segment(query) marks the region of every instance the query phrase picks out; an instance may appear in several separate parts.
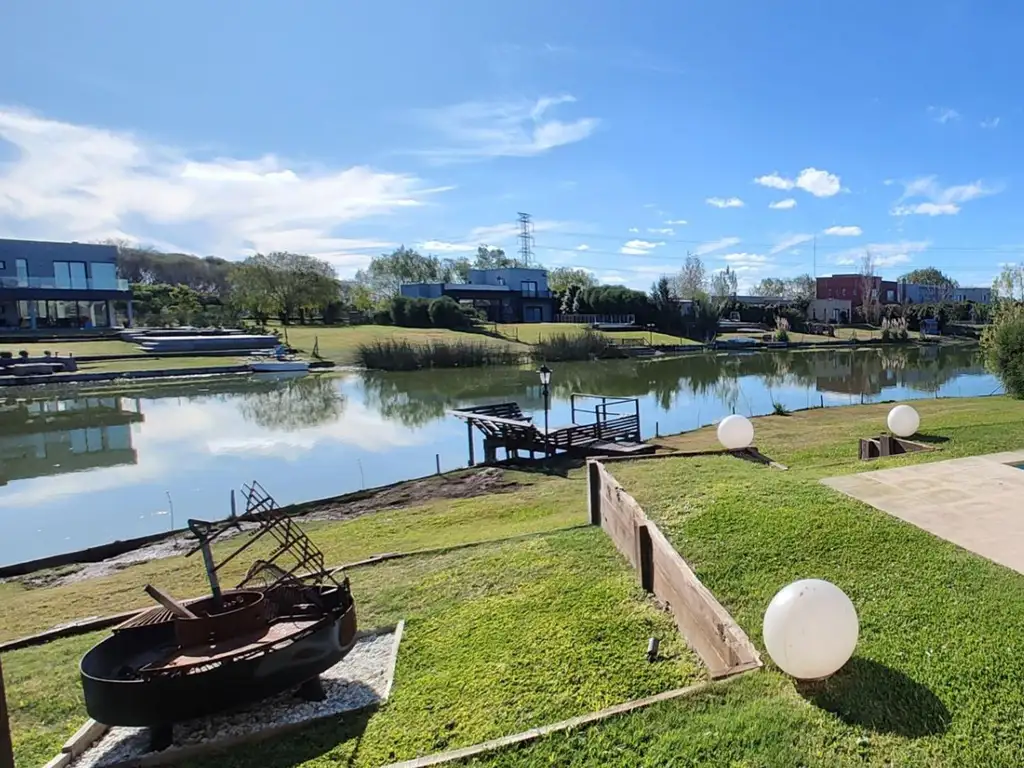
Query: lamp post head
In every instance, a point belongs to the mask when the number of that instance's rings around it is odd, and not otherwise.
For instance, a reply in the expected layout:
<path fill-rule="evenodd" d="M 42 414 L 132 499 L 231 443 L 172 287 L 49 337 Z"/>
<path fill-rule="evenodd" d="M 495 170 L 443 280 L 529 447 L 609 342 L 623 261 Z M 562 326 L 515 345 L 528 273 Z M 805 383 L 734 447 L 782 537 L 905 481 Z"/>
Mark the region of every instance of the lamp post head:
<path fill-rule="evenodd" d="M 552 371 L 548 366 L 542 365 L 538 371 L 540 379 L 542 385 L 546 386 L 550 383 Z"/>

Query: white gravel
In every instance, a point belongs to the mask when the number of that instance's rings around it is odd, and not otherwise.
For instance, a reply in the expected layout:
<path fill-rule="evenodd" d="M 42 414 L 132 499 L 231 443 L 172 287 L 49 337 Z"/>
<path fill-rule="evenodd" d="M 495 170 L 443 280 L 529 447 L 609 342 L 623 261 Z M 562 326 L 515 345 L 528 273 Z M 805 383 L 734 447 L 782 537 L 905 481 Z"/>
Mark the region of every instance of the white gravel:
<path fill-rule="evenodd" d="M 307 702 L 297 697 L 294 690 L 260 702 L 245 709 L 176 724 L 174 728 L 173 745 L 164 752 L 170 753 L 176 748 L 241 736 L 271 727 L 323 718 L 366 707 L 387 698 L 395 644 L 395 632 L 390 632 L 363 637 L 343 660 L 321 675 L 326 696 L 325 701 Z M 71 764 L 72 768 L 101 768 L 142 756 L 149 751 L 150 736 L 147 728 L 116 727 L 111 729 L 87 751 Z"/>

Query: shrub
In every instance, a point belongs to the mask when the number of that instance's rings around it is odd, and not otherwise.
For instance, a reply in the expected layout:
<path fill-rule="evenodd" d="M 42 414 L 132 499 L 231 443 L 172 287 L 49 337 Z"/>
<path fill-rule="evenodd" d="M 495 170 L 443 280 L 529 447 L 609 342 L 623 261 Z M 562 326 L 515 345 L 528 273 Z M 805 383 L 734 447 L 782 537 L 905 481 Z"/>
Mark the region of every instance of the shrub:
<path fill-rule="evenodd" d="M 775 340 L 779 342 L 789 342 L 789 333 L 790 323 L 788 319 L 781 316 L 776 316 L 776 330 L 774 334 Z"/>
<path fill-rule="evenodd" d="M 535 359 L 551 362 L 556 362 L 586 360 L 613 356 L 617 356 L 618 351 L 607 337 L 591 329 L 585 329 L 582 333 L 570 335 L 563 333 L 556 333 L 539 340 L 532 348 L 532 354 Z"/>
<path fill-rule="evenodd" d="M 1019 399 L 1024 399 L 1024 308 L 1014 306 L 1004 308 L 999 311 L 993 324 L 986 328 L 982 337 L 982 345 L 987 366 L 999 379 L 1008 394 Z"/>
<path fill-rule="evenodd" d="M 430 327 L 429 305 L 430 301 L 426 299 L 397 296 L 390 301 L 390 313 L 393 324 L 402 327 Z"/>
<path fill-rule="evenodd" d="M 790 415 L 790 412 L 783 403 L 773 400 L 772 404 L 773 408 L 773 414 L 777 415 L 786 416 Z"/>
<path fill-rule="evenodd" d="M 13 353 L 9 351 L 0 351 L 0 359 L 12 359 L 13 357 Z"/>
<path fill-rule="evenodd" d="M 414 344 L 404 340 L 385 339 L 359 345 L 356 356 L 359 363 L 368 369 L 388 371 L 410 371 L 429 368 L 473 367 L 487 365 L 514 364 L 521 361 L 520 353 L 500 345 L 474 341 L 436 342 L 425 344 Z"/>
<path fill-rule="evenodd" d="M 20 350 L 18 354 L 20 358 L 25 359 L 29 358 L 29 352 L 25 350 Z"/>
<path fill-rule="evenodd" d="M 430 302 L 428 311 L 431 325 L 437 328 L 457 329 L 466 328 L 471 325 L 470 317 L 465 313 L 460 305 L 450 297 L 444 296 Z"/>
<path fill-rule="evenodd" d="M 381 310 L 375 310 L 370 317 L 372 324 L 379 325 L 391 325 L 393 321 L 390 310 Z"/>

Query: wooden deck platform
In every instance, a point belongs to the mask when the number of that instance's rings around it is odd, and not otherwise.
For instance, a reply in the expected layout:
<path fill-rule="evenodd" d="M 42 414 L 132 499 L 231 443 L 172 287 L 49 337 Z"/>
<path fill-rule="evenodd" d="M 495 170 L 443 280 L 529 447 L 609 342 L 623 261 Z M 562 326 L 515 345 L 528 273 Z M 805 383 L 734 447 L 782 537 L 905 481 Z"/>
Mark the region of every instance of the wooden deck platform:
<path fill-rule="evenodd" d="M 518 458 L 525 452 L 529 457 L 563 455 L 583 456 L 606 455 L 637 455 L 653 452 L 655 448 L 642 443 L 639 422 L 639 404 L 637 399 L 573 393 L 571 397 L 573 424 L 545 430 L 534 424 L 532 418 L 524 414 L 517 403 L 510 402 L 453 410 L 448 413 L 467 422 L 470 467 L 475 463 L 473 435 L 475 429 L 483 435 L 484 463 L 496 462 L 498 450 L 504 450 L 507 458 Z M 592 409 L 577 405 L 577 401 L 595 403 Z M 577 423 L 584 417 L 593 417 L 588 423 Z"/>

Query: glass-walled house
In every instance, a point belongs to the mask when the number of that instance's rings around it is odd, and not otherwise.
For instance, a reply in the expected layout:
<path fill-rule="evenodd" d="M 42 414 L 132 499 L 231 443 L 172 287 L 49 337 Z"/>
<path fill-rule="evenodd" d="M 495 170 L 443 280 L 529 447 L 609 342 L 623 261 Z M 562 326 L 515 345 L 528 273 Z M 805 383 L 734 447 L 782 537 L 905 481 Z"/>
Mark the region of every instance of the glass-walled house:
<path fill-rule="evenodd" d="M 127 281 L 117 277 L 117 246 L 0 239 L 0 330 L 78 329 L 82 330 L 121 327 L 131 324 L 132 316 L 131 292 Z"/>

